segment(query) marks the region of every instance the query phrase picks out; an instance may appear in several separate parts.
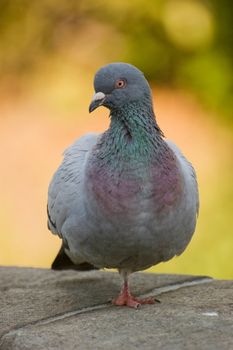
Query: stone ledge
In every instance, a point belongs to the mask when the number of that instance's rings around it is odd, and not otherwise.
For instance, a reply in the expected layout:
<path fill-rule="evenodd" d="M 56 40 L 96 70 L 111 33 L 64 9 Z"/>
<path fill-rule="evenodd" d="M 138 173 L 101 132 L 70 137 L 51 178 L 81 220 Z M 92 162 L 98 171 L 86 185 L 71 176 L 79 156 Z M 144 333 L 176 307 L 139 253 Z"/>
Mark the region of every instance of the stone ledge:
<path fill-rule="evenodd" d="M 233 296 L 233 281 L 222 281 L 212 280 L 206 277 L 181 275 L 161 275 L 145 273 L 136 273 L 132 275 L 131 282 L 132 290 L 135 295 L 159 295 L 162 304 L 143 306 L 138 310 L 121 307 L 113 307 L 108 301 L 119 292 L 121 282 L 117 273 L 101 271 L 80 272 L 72 271 L 54 271 L 46 269 L 20 268 L 14 267 L 0 267 L 0 350 L 63 349 L 130 349 L 215 349 L 228 350 L 233 347 Z"/>

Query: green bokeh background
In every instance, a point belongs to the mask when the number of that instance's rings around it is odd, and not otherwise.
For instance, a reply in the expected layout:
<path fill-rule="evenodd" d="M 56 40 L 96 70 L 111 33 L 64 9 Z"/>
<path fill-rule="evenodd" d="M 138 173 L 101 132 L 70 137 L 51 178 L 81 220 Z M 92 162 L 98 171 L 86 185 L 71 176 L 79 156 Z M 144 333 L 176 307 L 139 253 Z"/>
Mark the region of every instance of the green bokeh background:
<path fill-rule="evenodd" d="M 147 0 L 124 1 L 88 0 L 83 1 L 49 0 L 34 1 L 26 0 L 0 0 L 0 117 L 2 121 L 1 142 L 1 153 L 3 169 L 1 189 L 3 200 L 1 204 L 0 264 L 43 266 L 48 266 L 59 244 L 45 228 L 46 218 L 42 210 L 42 202 L 46 207 L 46 192 L 47 184 L 60 159 L 53 161 L 52 157 L 73 141 L 73 137 L 89 130 L 103 130 L 107 125 L 101 118 L 98 125 L 88 119 L 84 111 L 91 97 L 93 73 L 100 66 L 112 61 L 125 61 L 134 64 L 145 73 L 155 92 L 165 97 L 165 105 L 171 103 L 171 96 L 181 95 L 181 105 L 191 98 L 192 102 L 188 108 L 189 128 L 185 130 L 187 137 L 182 139 L 183 128 L 168 134 L 189 153 L 191 145 L 194 151 L 190 151 L 198 171 L 201 197 L 201 211 L 196 235 L 186 252 L 179 258 L 153 268 L 153 271 L 205 274 L 223 278 L 233 278 L 232 256 L 233 252 L 233 174 L 232 100 L 233 86 L 233 4 L 228 0 L 211 0 L 207 1 L 189 0 Z M 203 138 L 203 150 L 195 153 L 199 140 L 195 130 L 199 130 Z M 178 105 L 174 104 L 174 124 L 181 125 Z M 36 153 L 28 155 L 27 149 L 39 146 Z M 40 170 L 31 171 L 40 160 Z M 41 133 L 40 142 L 31 135 Z M 17 139 L 23 152 L 17 153 Z M 37 201 L 41 203 L 39 212 L 37 206 L 32 205 Z M 192 124 L 196 125 L 198 119 L 198 128 L 192 131 Z M 72 133 L 76 125 L 81 130 Z M 199 161 L 201 152 L 207 155 Z M 46 130 L 53 130 L 53 134 L 46 134 Z M 28 198 L 27 204 L 23 202 L 22 197 Z M 34 194 L 30 201 L 30 188 Z M 28 225 L 28 215 L 32 222 Z M 54 147 L 54 153 L 48 151 Z M 61 137 L 64 142 L 59 143 Z"/>

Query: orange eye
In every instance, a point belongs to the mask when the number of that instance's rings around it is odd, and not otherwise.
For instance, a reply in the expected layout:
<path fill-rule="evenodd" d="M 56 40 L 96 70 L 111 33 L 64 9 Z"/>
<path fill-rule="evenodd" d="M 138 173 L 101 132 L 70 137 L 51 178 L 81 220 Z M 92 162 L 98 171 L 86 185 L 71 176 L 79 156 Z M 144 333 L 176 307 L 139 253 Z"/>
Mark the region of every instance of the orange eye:
<path fill-rule="evenodd" d="M 117 80 L 115 84 L 115 87 L 118 88 L 122 88 L 126 86 L 126 81 L 122 79 L 118 80 Z"/>

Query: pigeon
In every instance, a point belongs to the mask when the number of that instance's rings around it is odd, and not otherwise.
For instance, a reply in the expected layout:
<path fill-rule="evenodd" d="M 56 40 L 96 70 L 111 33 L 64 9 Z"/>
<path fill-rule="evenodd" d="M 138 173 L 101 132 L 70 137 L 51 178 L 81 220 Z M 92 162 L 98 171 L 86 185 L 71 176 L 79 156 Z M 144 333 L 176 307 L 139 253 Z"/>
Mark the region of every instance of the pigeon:
<path fill-rule="evenodd" d="M 133 272 L 144 270 L 161 262 L 167 261 L 183 252 L 190 241 L 195 230 L 199 206 L 198 188 L 195 170 L 175 144 L 166 139 L 157 123 L 153 107 L 151 89 L 143 73 L 131 64 L 118 62 L 109 64 L 99 69 L 94 78 L 95 93 L 88 110 L 92 112 L 98 107 L 103 106 L 110 110 L 110 127 L 101 134 L 90 133 L 83 136 L 73 143 L 64 153 L 63 161 L 54 175 L 49 186 L 47 211 L 48 215 L 48 229 L 62 239 L 62 247 L 52 265 L 53 269 L 67 269 L 86 270 L 106 268 L 117 268 L 123 280 L 122 288 L 119 295 L 111 301 L 115 305 L 124 305 L 135 308 L 143 304 L 153 304 L 156 300 L 152 298 L 140 299 L 131 294 L 128 279 Z"/>

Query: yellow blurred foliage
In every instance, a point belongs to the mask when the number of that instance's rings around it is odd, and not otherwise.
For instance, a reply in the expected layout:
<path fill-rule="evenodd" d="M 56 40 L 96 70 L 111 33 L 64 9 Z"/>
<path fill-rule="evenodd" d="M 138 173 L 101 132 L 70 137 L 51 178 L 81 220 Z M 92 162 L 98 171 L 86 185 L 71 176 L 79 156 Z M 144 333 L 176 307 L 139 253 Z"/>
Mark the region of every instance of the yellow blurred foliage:
<path fill-rule="evenodd" d="M 60 162 L 62 151 L 78 137 L 87 132 L 92 131 L 103 132 L 108 126 L 108 112 L 102 108 L 93 115 L 89 115 L 87 111 L 89 100 L 93 93 L 90 79 L 89 93 L 85 89 L 80 93 L 77 81 L 77 96 L 74 88 L 72 93 L 66 91 L 66 83 L 56 84 L 50 95 L 39 94 L 41 101 L 33 97 L 2 103 L 1 111 L 2 119 L 0 133 L 0 152 L 1 162 L 0 185 L 1 196 L 0 211 L 1 215 L 0 226 L 0 264 L 13 265 L 49 267 L 60 246 L 60 240 L 48 231 L 46 225 L 46 205 L 48 184 L 53 173 Z M 181 91 L 162 89 L 155 92 L 155 108 L 158 121 L 168 138 L 174 140 L 193 163 L 197 170 L 200 187 L 201 207 L 197 230 L 186 252 L 180 257 L 152 269 L 153 271 L 181 273 L 204 274 L 216 277 L 229 278 L 233 276 L 233 268 L 231 262 L 233 240 L 232 229 L 230 225 L 232 209 L 232 181 L 231 177 L 232 165 L 229 161 L 232 156 L 233 143 L 231 135 L 227 129 L 219 125 L 198 105 L 193 97 Z M 66 93 L 75 103 L 66 111 Z M 65 108 L 59 108 L 62 100 Z"/>
<path fill-rule="evenodd" d="M 87 0 L 83 1 L 49 0 L 34 1 L 26 0 L 1 0 L 0 7 L 0 156 L 1 161 L 0 182 L 0 264 L 49 267 L 60 246 L 60 240 L 47 230 L 46 215 L 47 187 L 52 175 L 60 163 L 63 150 L 78 137 L 89 131 L 103 132 L 108 126 L 108 112 L 101 108 L 93 115 L 89 115 L 87 109 L 93 93 L 93 77 L 97 68 L 107 63 L 115 61 L 126 61 L 137 65 L 151 82 L 156 84 L 153 89 L 157 119 L 166 136 L 176 142 L 196 168 L 200 187 L 200 214 L 196 233 L 187 250 L 179 257 L 155 267 L 152 271 L 198 274 L 224 278 L 232 278 L 233 228 L 232 220 L 233 204 L 233 182 L 232 91 L 233 87 L 232 42 L 232 13 L 229 1 L 161 0 L 149 1 L 139 0 L 110 2 L 106 0 Z"/>

